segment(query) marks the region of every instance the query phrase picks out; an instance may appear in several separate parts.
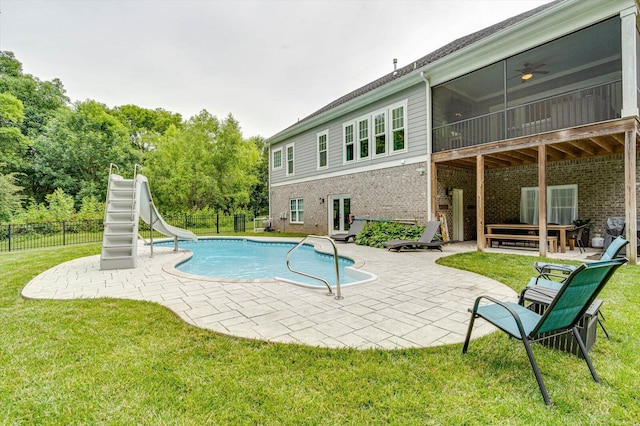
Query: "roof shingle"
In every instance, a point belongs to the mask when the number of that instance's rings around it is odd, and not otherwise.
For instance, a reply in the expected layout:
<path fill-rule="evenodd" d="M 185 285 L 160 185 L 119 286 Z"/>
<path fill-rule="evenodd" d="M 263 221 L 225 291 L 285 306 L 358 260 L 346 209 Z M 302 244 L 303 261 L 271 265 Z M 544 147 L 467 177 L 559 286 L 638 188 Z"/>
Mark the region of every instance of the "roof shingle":
<path fill-rule="evenodd" d="M 395 71 L 385 75 L 337 99 L 302 119 L 285 130 L 290 129 L 314 117 L 318 116 L 339 106 L 347 102 L 357 98 L 386 84 L 447 56 L 457 51 L 481 40 L 547 9 L 566 0 L 556 0 L 515 16 L 473 33 L 457 39 L 438 49 Z"/>

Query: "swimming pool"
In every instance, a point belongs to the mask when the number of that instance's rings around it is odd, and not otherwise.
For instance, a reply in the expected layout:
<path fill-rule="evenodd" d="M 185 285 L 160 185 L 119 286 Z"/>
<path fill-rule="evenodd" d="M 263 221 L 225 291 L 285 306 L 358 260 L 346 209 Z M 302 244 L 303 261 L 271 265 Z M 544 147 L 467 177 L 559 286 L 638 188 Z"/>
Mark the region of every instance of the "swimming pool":
<path fill-rule="evenodd" d="M 176 265 L 177 270 L 185 273 L 221 279 L 242 280 L 270 280 L 277 279 L 309 287 L 327 288 L 323 282 L 290 272 L 286 265 L 286 254 L 297 244 L 293 242 L 259 241 L 244 238 L 210 238 L 192 242 L 181 241 L 178 246 L 194 253 L 191 258 Z M 333 254 L 329 255 L 318 251 L 310 244 L 304 244 L 290 256 L 290 264 L 296 270 L 324 278 L 331 286 L 335 286 L 335 264 Z M 353 268 L 354 260 L 339 255 L 340 285 L 348 285 L 372 281 L 376 278 L 375 275 Z M 157 243 L 157 245 L 172 245 L 172 242 Z"/>

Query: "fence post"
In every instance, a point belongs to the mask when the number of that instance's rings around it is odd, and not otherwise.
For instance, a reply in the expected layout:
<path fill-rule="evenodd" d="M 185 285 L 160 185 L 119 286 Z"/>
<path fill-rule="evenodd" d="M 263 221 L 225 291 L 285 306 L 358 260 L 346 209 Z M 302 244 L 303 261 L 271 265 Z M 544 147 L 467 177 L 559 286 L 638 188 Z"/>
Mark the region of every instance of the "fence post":
<path fill-rule="evenodd" d="M 10 253 L 11 249 L 11 224 L 8 224 L 8 250 Z"/>
<path fill-rule="evenodd" d="M 219 214 L 216 214 L 216 233 L 219 234 Z"/>
<path fill-rule="evenodd" d="M 184 229 L 188 229 L 187 225 L 188 223 L 188 215 L 186 212 L 184 215 Z"/>
<path fill-rule="evenodd" d="M 62 224 L 62 235 L 63 233 L 62 245 L 65 246 L 66 244 L 66 223 L 63 219 Z"/>

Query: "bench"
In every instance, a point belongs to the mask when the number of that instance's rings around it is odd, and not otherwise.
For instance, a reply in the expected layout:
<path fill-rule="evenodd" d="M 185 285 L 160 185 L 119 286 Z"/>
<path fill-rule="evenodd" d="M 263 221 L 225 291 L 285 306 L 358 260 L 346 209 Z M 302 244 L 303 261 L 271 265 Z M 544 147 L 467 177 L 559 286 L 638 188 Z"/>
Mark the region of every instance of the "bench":
<path fill-rule="evenodd" d="M 492 233 L 490 234 L 484 234 L 487 242 L 487 246 L 491 248 L 492 241 L 498 241 L 498 245 L 502 241 L 524 241 L 539 242 L 539 235 L 521 234 L 523 235 L 515 234 L 496 234 Z M 557 253 L 558 242 L 558 238 L 555 236 L 547 236 L 547 242 L 549 246 L 549 252 L 553 253 Z"/>

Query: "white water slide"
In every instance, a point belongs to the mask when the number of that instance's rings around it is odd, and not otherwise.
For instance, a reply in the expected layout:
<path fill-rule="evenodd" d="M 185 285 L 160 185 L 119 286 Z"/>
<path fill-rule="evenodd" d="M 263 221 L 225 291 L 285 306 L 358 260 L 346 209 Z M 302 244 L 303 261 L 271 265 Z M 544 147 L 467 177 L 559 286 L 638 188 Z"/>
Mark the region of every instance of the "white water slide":
<path fill-rule="evenodd" d="M 139 215 L 142 220 L 149 225 L 156 231 L 164 235 L 175 239 L 197 241 L 197 237 L 193 232 L 167 224 L 157 210 L 153 201 L 147 178 L 142 175 L 137 175 L 137 185 L 139 188 Z"/>
<path fill-rule="evenodd" d="M 190 231 L 169 225 L 162 217 L 154 204 L 147 178 L 143 175 L 134 173 L 136 175 L 134 179 L 124 179 L 120 175 L 110 172 L 104 220 L 104 232 L 100 264 L 100 269 L 114 269 L 135 268 L 137 264 L 137 250 L 138 228 L 140 218 L 154 230 L 168 237 L 173 237 L 176 245 L 178 240 L 188 240 L 197 241 L 197 236 Z"/>

